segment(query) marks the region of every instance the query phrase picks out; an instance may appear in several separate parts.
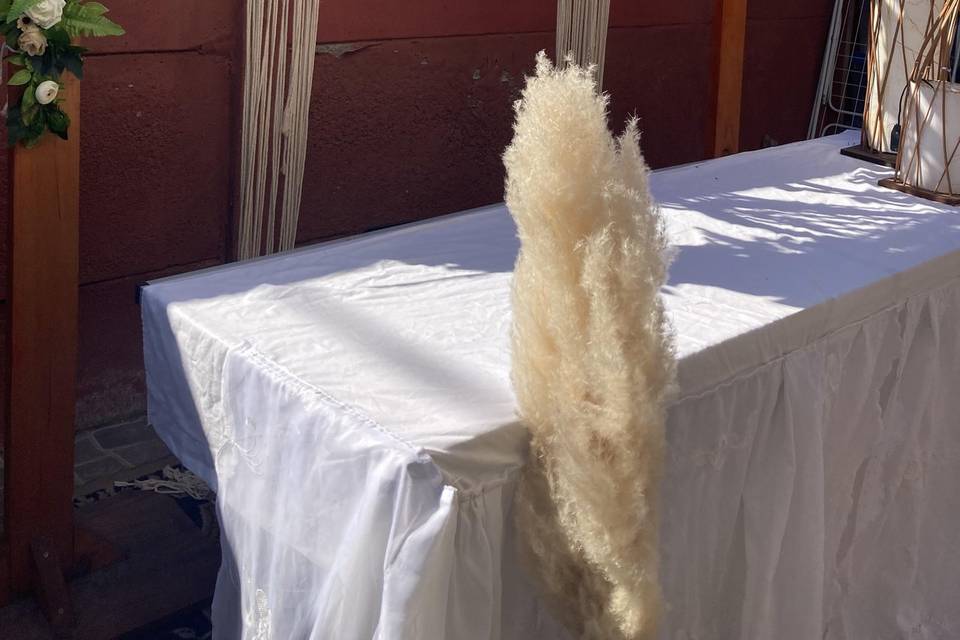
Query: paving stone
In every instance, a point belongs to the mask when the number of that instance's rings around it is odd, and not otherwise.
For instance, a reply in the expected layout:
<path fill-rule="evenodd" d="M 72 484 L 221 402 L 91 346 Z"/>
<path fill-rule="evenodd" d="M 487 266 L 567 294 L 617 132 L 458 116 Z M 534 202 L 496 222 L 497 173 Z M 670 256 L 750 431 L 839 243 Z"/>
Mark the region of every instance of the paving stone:
<path fill-rule="evenodd" d="M 82 435 L 75 441 L 75 465 L 84 464 L 104 456 L 104 452 L 97 445 L 92 438 L 86 435 Z"/>
<path fill-rule="evenodd" d="M 156 436 L 152 428 L 148 426 L 145 420 L 99 428 L 93 432 L 93 436 L 100 446 L 107 450 L 153 440 Z"/>
<path fill-rule="evenodd" d="M 158 461 L 171 455 L 170 451 L 158 437 L 152 440 L 123 447 L 119 447 L 111 450 L 114 455 L 117 455 L 133 467 L 137 467 L 152 462 Z"/>
<path fill-rule="evenodd" d="M 106 456 L 98 459 L 75 467 L 75 471 L 80 480 L 80 485 L 115 474 L 127 468 L 119 459 L 111 456 Z"/>

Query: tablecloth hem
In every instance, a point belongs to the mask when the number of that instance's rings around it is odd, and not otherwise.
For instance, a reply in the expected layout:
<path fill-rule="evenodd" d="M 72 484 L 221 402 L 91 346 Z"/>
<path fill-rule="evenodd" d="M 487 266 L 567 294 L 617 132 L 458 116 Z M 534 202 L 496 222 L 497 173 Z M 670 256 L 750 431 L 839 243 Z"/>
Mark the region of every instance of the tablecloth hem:
<path fill-rule="evenodd" d="M 935 294 L 960 283 L 960 276 L 956 276 L 917 291 L 904 299 L 877 309 L 837 327 L 832 328 L 812 341 L 794 347 L 763 363 L 743 368 L 733 374 L 714 383 L 673 399 L 670 406 L 677 405 L 685 401 L 703 398 L 719 390 L 735 384 L 770 366 L 776 366 L 796 352 L 830 339 L 834 336 L 850 328 L 862 324 L 907 302 Z M 888 281 L 903 275 L 897 274 L 852 294 L 867 294 L 875 287 L 884 287 Z M 960 251 L 940 258 L 932 262 L 960 261 Z M 800 312 L 819 311 L 824 306 L 835 301 L 831 300 L 823 304 Z M 726 343 L 722 343 L 703 352 L 708 354 L 711 350 L 723 348 Z"/>

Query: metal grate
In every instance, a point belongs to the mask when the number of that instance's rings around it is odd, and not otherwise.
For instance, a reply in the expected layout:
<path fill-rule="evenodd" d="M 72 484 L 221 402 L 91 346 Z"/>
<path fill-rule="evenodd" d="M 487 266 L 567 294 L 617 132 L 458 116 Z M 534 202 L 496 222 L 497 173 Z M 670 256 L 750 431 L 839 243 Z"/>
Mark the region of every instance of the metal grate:
<path fill-rule="evenodd" d="M 870 4 L 869 0 L 837 0 L 831 22 L 813 114 L 808 132 L 810 138 L 826 135 L 850 128 L 861 128 L 863 121 L 867 84 L 867 68 Z"/>

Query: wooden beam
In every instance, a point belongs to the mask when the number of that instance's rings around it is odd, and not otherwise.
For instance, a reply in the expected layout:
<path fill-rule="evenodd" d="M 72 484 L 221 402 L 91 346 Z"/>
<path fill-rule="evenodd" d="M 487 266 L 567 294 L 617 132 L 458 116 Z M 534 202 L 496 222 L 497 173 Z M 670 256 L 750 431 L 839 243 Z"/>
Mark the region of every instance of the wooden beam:
<path fill-rule="evenodd" d="M 743 69 L 745 45 L 747 6 L 748 0 L 718 0 L 715 16 L 716 60 L 714 79 L 716 89 L 715 96 L 715 116 L 712 123 L 713 135 L 712 155 L 716 157 L 736 153 L 739 149 Z"/>
<path fill-rule="evenodd" d="M 9 576 L 14 591 L 26 591 L 37 584 L 30 549 L 33 539 L 46 538 L 65 568 L 73 565 L 74 553 L 73 498 L 74 434 L 78 336 L 78 253 L 80 97 L 78 80 L 65 74 L 61 96 L 66 100 L 61 106 L 71 119 L 68 142 L 48 133 L 34 149 L 14 148 L 11 153 L 12 199 L 10 234 L 10 279 L 8 336 L 10 360 L 6 435 L 5 523 L 9 557 Z"/>
<path fill-rule="evenodd" d="M 63 565 L 50 541 L 42 537 L 34 538 L 31 546 L 34 568 L 37 576 L 36 593 L 40 605 L 49 623 L 55 639 L 71 638 L 74 624 L 74 612 L 69 590 L 64 576 Z"/>

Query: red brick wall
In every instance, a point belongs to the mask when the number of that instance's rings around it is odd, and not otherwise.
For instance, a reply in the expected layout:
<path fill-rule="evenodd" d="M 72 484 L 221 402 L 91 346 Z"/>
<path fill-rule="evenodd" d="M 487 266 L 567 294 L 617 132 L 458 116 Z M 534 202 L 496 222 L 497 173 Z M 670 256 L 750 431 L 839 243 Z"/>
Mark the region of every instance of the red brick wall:
<path fill-rule="evenodd" d="M 166 0 L 154 4 L 133 0 L 110 0 L 113 17 L 128 29 L 123 39 L 92 41 L 83 90 L 81 193 L 81 353 L 79 427 L 95 425 L 144 411 L 139 312 L 133 296 L 137 282 L 225 261 L 234 219 L 232 192 L 237 149 L 242 0 Z M 500 154 L 510 138 L 512 107 L 537 50 L 553 48 L 554 2 L 541 0 L 490 0 L 483 2 L 364 0 L 330 0 L 323 5 L 311 119 L 310 140 L 299 241 L 310 242 L 500 201 L 503 192 Z M 645 151 L 654 167 L 701 159 L 707 146 L 714 0 L 613 0 L 606 78 L 615 128 L 632 112 L 641 117 Z M 748 34 L 742 144 L 756 148 L 765 133 L 783 142 L 804 136 L 829 12 L 829 0 L 752 0 Z M 0 296 L 6 296 L 6 247 L 0 243 Z M 5 158 L 0 154 L 0 193 L 7 194 Z M 6 224 L 6 203 L 2 203 L 0 223 Z"/>

